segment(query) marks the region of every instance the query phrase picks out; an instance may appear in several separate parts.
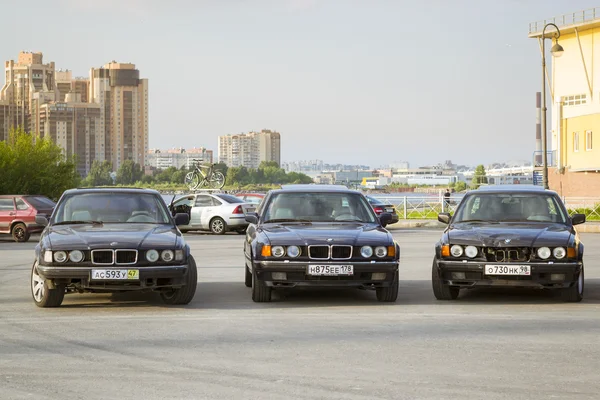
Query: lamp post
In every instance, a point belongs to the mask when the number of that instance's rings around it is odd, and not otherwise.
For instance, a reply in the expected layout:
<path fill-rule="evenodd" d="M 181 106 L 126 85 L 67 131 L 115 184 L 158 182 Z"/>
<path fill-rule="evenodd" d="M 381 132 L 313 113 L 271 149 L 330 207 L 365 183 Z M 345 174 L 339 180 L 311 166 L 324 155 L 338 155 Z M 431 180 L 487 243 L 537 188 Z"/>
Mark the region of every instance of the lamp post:
<path fill-rule="evenodd" d="M 552 36 L 556 39 L 556 43 L 551 47 L 551 52 L 554 57 L 560 57 L 564 51 L 563 47 L 558 43 L 558 39 L 560 36 L 560 29 L 553 23 L 547 23 L 544 27 L 541 38 L 542 44 L 542 110 L 541 108 L 542 115 L 541 122 L 542 140 L 543 162 L 543 185 L 545 189 L 549 189 L 548 178 L 547 142 L 546 114 L 547 110 L 546 103 L 546 77 L 545 40 L 545 34 L 546 30 L 550 25 L 556 29 Z"/>

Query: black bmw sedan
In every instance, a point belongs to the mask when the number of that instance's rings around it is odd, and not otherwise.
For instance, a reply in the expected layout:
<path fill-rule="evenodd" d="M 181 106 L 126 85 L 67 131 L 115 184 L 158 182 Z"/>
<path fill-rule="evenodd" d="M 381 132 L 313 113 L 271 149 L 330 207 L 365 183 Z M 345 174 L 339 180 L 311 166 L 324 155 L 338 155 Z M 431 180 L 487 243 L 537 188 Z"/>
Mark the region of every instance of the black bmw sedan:
<path fill-rule="evenodd" d="M 461 289 L 486 286 L 526 287 L 559 290 L 566 302 L 582 301 L 584 288 L 584 264 L 583 259 L 584 247 L 574 226 L 585 222 L 585 214 L 576 214 L 570 217 L 557 193 L 536 186 L 522 185 L 483 186 L 466 194 L 453 216 L 443 213 L 438 216 L 439 221 L 448 224 L 435 248 L 435 256 L 432 268 L 432 279 L 433 293 L 438 300 L 453 300 L 457 298 Z"/>
<path fill-rule="evenodd" d="M 279 189 L 270 191 L 259 206 L 256 213 L 247 214 L 246 219 L 250 224 L 247 230 L 244 248 L 245 260 L 245 285 L 252 288 L 252 299 L 256 302 L 270 302 L 273 289 L 307 286 L 334 287 L 352 287 L 375 290 L 378 301 L 393 302 L 397 300 L 399 279 L 398 273 L 400 248 L 384 225 L 390 223 L 392 217 L 388 212 L 377 216 L 364 196 L 359 192 L 336 185 L 287 185 Z"/>

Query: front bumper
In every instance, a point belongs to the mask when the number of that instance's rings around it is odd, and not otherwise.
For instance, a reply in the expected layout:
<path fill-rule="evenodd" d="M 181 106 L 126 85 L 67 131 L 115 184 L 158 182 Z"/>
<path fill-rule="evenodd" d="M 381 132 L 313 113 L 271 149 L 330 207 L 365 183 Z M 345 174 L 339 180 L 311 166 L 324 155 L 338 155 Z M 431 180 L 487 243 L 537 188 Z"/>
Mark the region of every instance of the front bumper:
<path fill-rule="evenodd" d="M 295 287 L 300 286 L 323 287 L 353 287 L 368 288 L 389 287 L 397 280 L 399 261 L 356 262 L 340 260 L 336 262 L 327 261 L 325 262 L 291 261 L 287 262 L 281 261 L 254 261 L 253 264 L 257 274 L 257 278 L 268 286 L 275 287 Z M 307 270 L 309 265 L 353 265 L 353 275 L 325 276 L 320 276 L 308 275 Z M 286 280 L 279 280 L 273 279 L 273 273 L 278 272 L 286 272 Z M 385 273 L 384 279 L 373 279 L 373 273 Z"/>
<path fill-rule="evenodd" d="M 443 282 L 452 286 L 463 287 L 495 286 L 516 287 L 545 288 L 565 288 L 575 284 L 584 263 L 575 261 L 569 262 L 565 262 L 545 263 L 541 262 L 535 263 L 499 263 L 480 261 L 464 261 L 437 260 L 438 272 Z M 524 265 L 530 266 L 531 275 L 485 275 L 485 265 L 519 266 Z M 464 273 L 464 278 L 453 276 L 455 272 Z M 556 275 L 563 275 L 562 279 L 557 279 Z M 552 279 L 552 275 L 555 275 L 555 279 Z"/>
<path fill-rule="evenodd" d="M 55 284 L 64 284 L 73 286 L 84 289 L 111 290 L 135 290 L 182 287 L 185 283 L 188 269 L 188 265 L 165 265 L 136 267 L 135 265 L 113 266 L 56 266 L 38 265 L 37 268 L 39 275 L 46 279 L 50 280 Z M 139 270 L 139 279 L 125 280 L 91 280 L 92 271 L 96 269 L 107 270 Z"/>

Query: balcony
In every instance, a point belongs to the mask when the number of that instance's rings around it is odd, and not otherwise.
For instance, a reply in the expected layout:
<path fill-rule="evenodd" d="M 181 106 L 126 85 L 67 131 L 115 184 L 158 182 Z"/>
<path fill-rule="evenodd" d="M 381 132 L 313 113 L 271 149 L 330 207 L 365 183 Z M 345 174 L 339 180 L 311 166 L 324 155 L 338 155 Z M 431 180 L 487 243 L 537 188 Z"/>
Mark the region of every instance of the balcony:
<path fill-rule="evenodd" d="M 541 168 L 544 166 L 543 163 L 543 151 L 534 151 L 533 153 L 533 157 L 532 164 L 534 168 Z M 548 167 L 555 167 L 557 164 L 557 160 L 556 151 L 547 151 L 547 161 Z"/>

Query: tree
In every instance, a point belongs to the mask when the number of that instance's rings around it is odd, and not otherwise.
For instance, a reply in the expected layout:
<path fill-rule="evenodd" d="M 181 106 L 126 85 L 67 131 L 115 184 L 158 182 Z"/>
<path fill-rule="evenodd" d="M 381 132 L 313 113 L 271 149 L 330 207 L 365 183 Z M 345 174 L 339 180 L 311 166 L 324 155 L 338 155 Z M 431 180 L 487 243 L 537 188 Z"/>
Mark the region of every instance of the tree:
<path fill-rule="evenodd" d="M 483 165 L 478 165 L 475 170 L 474 176 L 473 176 L 471 184 L 471 188 L 476 189 L 482 184 L 487 184 L 487 180 L 485 168 Z"/>
<path fill-rule="evenodd" d="M 0 142 L 0 194 L 38 194 L 47 196 L 56 200 L 64 190 L 75 187 L 79 184 L 80 178 L 76 169 L 76 161 L 74 157 L 66 157 L 60 147 L 54 143 L 50 139 L 27 133 L 23 129 L 19 128 L 10 131 L 8 140 Z"/>
<path fill-rule="evenodd" d="M 96 160 L 93 162 L 89 172 L 87 176 L 83 182 L 85 186 L 105 186 L 112 185 L 113 181 L 111 177 L 112 165 L 110 161 L 106 160 L 102 161 Z"/>
<path fill-rule="evenodd" d="M 224 162 L 219 162 L 214 165 L 214 170 L 217 170 L 221 172 L 225 176 L 227 176 L 228 168 L 227 164 L 223 163 Z"/>
<path fill-rule="evenodd" d="M 457 181 L 454 188 L 456 192 L 462 192 L 466 190 L 467 188 L 467 186 L 465 182 L 463 181 Z"/>
<path fill-rule="evenodd" d="M 143 172 L 139 164 L 136 163 L 132 160 L 124 160 L 117 172 L 116 183 L 123 185 L 131 185 L 141 180 Z"/>
<path fill-rule="evenodd" d="M 272 167 L 279 168 L 279 164 L 277 162 L 273 161 L 261 161 L 261 163 L 259 165 L 258 169 L 264 169 L 270 167 Z"/>

